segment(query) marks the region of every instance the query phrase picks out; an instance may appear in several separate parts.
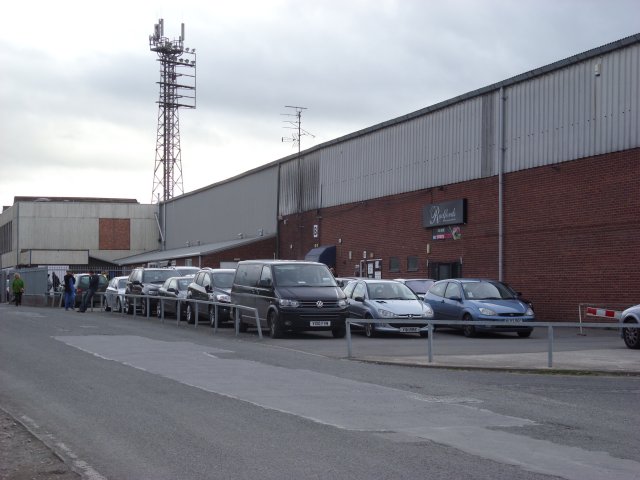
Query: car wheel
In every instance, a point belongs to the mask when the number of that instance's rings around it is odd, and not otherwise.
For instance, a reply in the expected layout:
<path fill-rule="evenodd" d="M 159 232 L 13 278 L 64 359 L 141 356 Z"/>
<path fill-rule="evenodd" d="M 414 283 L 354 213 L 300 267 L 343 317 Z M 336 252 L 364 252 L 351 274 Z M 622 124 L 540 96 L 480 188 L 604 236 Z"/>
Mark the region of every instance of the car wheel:
<path fill-rule="evenodd" d="M 110 308 L 106 302 L 104 304 L 104 311 L 107 312 L 111 311 L 111 306 Z"/>
<path fill-rule="evenodd" d="M 531 336 L 532 332 L 532 330 L 527 330 L 525 331 L 518 331 L 517 333 L 518 337 L 523 338 L 527 338 Z"/>
<path fill-rule="evenodd" d="M 270 330 L 270 335 L 272 339 L 281 338 L 285 335 L 281 324 L 279 320 L 276 312 L 271 311 L 268 316 L 268 322 Z"/>
<path fill-rule="evenodd" d="M 366 323 L 364 328 L 364 332 L 366 337 L 372 338 L 376 336 L 375 325 L 370 323 Z M 371 319 L 370 317 L 366 317 L 366 319 Z"/>
<path fill-rule="evenodd" d="M 238 328 L 239 332 L 244 333 L 248 332 L 248 324 L 242 321 L 242 313 L 240 310 L 238 313 L 239 316 L 238 321 Z M 231 317 L 235 323 L 235 311 L 233 311 L 231 315 Z"/>
<path fill-rule="evenodd" d="M 193 312 L 191 303 L 190 302 L 187 306 L 186 311 L 186 320 L 188 324 L 194 324 L 195 322 L 194 312 Z"/>
<path fill-rule="evenodd" d="M 344 338 L 346 334 L 346 328 L 343 324 L 343 326 L 334 327 L 332 330 L 332 334 L 334 338 Z"/>
<path fill-rule="evenodd" d="M 117 312 L 121 312 L 122 310 L 122 306 L 119 298 L 116 299 L 115 310 Z"/>
<path fill-rule="evenodd" d="M 463 332 L 465 337 L 469 338 L 473 338 L 477 336 L 477 332 L 474 326 L 472 325 L 464 325 L 463 328 Z M 473 320 L 470 315 L 465 315 L 463 318 L 464 321 L 471 321 Z"/>
<path fill-rule="evenodd" d="M 640 349 L 640 329 L 636 328 L 623 328 L 623 334 L 622 332 L 624 342 L 627 347 L 631 349 Z M 631 320 L 623 322 L 626 323 L 636 323 Z"/>
<path fill-rule="evenodd" d="M 161 319 L 162 317 L 162 309 L 161 302 L 158 302 L 157 306 L 156 307 L 156 314 L 158 319 Z"/>
<path fill-rule="evenodd" d="M 125 297 L 124 305 L 124 309 L 125 311 L 128 315 L 132 315 L 133 313 L 133 309 L 132 305 L 129 300 L 129 299 Z"/>
<path fill-rule="evenodd" d="M 209 316 L 210 326 L 213 327 L 215 326 L 215 308 L 214 306 L 210 306 L 209 309 Z"/>

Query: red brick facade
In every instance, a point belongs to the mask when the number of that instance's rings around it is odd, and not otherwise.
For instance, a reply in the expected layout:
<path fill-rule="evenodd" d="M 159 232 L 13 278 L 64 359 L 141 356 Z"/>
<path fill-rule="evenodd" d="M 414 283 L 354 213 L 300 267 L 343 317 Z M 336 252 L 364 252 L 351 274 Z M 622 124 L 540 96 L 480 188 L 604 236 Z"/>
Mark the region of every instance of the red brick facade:
<path fill-rule="evenodd" d="M 269 259 L 273 258 L 277 250 L 276 245 L 276 239 L 272 237 L 220 252 L 213 253 L 200 257 L 190 257 L 192 266 L 219 268 L 221 262 L 230 262 L 251 259 Z M 177 259 L 176 263 L 181 266 L 186 264 L 188 259 Z"/>
<path fill-rule="evenodd" d="M 640 303 L 640 149 L 626 151 L 504 174 L 504 234 L 503 279 L 534 303 L 537 317 L 542 320 L 577 321 L 579 303 L 590 303 L 615 308 Z M 429 277 L 428 263 L 437 262 L 462 262 L 462 276 L 498 278 L 498 176 L 288 216 L 279 222 L 280 234 L 279 257 L 289 259 L 301 259 L 315 245 L 337 245 L 336 275 L 349 276 L 354 275 L 354 267 L 367 251 L 367 257 L 382 258 L 382 278 Z M 432 230 L 422 227 L 422 213 L 424 205 L 459 199 L 467 199 L 467 224 L 462 226 L 460 239 L 432 240 Z M 407 256 L 418 256 L 418 271 L 407 271 Z M 389 257 L 400 258 L 400 272 L 389 272 Z M 319 225 L 319 238 L 313 238 L 313 225 Z"/>
<path fill-rule="evenodd" d="M 99 250 L 130 250 L 130 219 L 128 218 L 121 219 L 115 218 L 99 218 Z"/>

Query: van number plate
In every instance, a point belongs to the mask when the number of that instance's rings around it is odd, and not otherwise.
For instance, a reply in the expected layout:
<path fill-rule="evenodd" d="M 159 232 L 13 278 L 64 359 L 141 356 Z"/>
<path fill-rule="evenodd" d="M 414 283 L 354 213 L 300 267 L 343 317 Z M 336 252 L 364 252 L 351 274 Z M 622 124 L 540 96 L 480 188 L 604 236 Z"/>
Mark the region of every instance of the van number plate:
<path fill-rule="evenodd" d="M 398 330 L 403 333 L 418 333 L 420 330 L 420 328 L 418 327 L 402 327 Z"/>
<path fill-rule="evenodd" d="M 327 327 L 331 325 L 331 322 L 329 321 L 310 321 L 310 326 L 313 327 Z"/>

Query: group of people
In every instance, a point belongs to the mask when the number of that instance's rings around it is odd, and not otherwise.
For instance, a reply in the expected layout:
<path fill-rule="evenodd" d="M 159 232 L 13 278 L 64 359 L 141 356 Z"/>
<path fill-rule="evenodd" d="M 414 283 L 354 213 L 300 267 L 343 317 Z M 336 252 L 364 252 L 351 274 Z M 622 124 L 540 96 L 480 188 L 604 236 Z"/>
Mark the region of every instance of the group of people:
<path fill-rule="evenodd" d="M 75 310 L 75 298 L 76 294 L 75 277 L 71 270 L 67 270 L 66 274 L 63 279 L 64 289 L 64 300 L 65 310 Z M 83 298 L 78 312 L 85 312 L 88 306 L 91 305 L 92 299 L 99 287 L 99 276 L 93 271 L 89 271 L 90 276 L 88 289 Z M 13 280 L 11 284 L 11 290 L 13 294 L 13 298 L 16 306 L 22 305 L 22 296 L 25 290 L 25 284 L 19 273 L 15 271 Z M 54 279 L 57 279 L 57 277 L 54 272 Z"/>

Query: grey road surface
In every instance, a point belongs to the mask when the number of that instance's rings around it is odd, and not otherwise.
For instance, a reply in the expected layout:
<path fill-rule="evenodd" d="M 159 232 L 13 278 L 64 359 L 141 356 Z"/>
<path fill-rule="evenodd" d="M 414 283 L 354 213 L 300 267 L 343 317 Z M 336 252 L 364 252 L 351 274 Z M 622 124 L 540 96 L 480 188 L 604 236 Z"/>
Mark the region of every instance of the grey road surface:
<path fill-rule="evenodd" d="M 344 341 L 322 334 L 259 342 L 252 332 L 236 337 L 230 329 L 221 329 L 215 337 L 207 326 L 194 327 L 100 312 L 82 314 L 63 310 L 0 305 L 0 404 L 25 423 L 87 478 L 98 479 L 307 479 L 516 479 L 640 479 L 639 440 L 636 421 L 640 378 L 619 376 L 571 376 L 447 370 L 373 364 L 347 360 Z M 393 338 L 379 348 L 422 348 L 414 339 Z M 371 348 L 370 339 L 358 338 L 358 348 Z"/>

